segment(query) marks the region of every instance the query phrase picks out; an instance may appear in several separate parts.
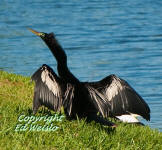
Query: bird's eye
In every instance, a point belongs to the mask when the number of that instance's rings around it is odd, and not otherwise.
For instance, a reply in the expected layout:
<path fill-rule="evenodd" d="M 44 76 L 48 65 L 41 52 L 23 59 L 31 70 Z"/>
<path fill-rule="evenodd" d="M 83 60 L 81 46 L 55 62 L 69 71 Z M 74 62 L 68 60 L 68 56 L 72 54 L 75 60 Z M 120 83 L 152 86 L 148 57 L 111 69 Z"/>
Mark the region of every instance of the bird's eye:
<path fill-rule="evenodd" d="M 40 33 L 40 36 L 44 38 L 45 37 L 45 33 Z"/>

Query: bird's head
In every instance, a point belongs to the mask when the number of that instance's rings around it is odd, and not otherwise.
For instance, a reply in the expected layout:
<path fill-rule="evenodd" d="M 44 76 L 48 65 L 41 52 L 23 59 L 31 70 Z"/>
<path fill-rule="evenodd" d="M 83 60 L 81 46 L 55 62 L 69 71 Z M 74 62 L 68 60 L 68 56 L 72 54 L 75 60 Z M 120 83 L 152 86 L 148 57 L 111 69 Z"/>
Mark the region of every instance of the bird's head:
<path fill-rule="evenodd" d="M 49 33 L 39 32 L 29 28 L 30 31 L 36 35 L 40 37 L 41 37 L 41 38 L 44 42 L 48 44 L 51 40 L 52 39 L 54 38 L 54 35 L 55 34 L 51 33 L 47 34 Z"/>
<path fill-rule="evenodd" d="M 59 63 L 61 63 L 65 65 L 67 62 L 67 58 L 65 53 L 61 46 L 58 42 L 56 38 L 55 37 L 54 33 L 49 33 L 39 32 L 32 29 L 29 29 L 31 32 L 40 37 L 41 37 L 41 38 L 46 44 L 49 48 Z"/>

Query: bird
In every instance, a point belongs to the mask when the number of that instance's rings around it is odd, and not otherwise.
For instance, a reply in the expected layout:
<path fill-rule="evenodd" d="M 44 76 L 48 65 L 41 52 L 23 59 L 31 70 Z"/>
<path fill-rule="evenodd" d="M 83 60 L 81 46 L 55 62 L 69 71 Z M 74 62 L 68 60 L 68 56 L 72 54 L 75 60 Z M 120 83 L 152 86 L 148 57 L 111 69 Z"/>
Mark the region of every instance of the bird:
<path fill-rule="evenodd" d="M 114 74 L 109 75 L 99 81 L 89 82 L 83 82 L 76 78 L 70 71 L 67 64 L 67 56 L 64 50 L 56 38 L 53 32 L 49 33 L 41 32 L 31 29 L 28 29 L 33 33 L 38 36 L 43 40 L 50 50 L 55 58 L 57 62 L 57 67 L 58 75 L 54 72 L 52 68 L 45 64 L 40 67 L 32 76 L 31 78 L 35 83 L 33 103 L 33 113 L 35 114 L 40 106 L 44 105 L 44 106 L 55 111 L 60 111 L 61 107 L 63 107 L 67 117 L 74 119 L 77 117 L 82 118 L 86 118 L 90 121 L 94 121 L 101 124 L 113 127 L 116 127 L 116 124 L 106 119 L 106 118 L 111 117 L 115 118 L 123 122 L 132 123 L 140 123 L 137 117 L 140 116 L 149 121 L 150 119 L 150 109 L 148 105 L 145 101 L 131 86 L 128 82 Z"/>

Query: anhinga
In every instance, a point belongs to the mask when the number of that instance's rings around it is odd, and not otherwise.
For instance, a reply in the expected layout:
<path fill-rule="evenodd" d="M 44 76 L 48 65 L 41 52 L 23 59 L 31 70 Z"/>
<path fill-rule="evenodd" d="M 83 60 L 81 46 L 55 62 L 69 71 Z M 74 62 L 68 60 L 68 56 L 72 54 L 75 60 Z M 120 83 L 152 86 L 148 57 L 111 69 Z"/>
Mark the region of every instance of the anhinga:
<path fill-rule="evenodd" d="M 120 78 L 115 75 L 110 75 L 100 81 L 96 82 L 80 82 L 69 70 L 67 64 L 67 57 L 63 49 L 56 39 L 53 33 L 46 34 L 48 33 L 38 32 L 30 29 L 33 33 L 40 37 L 46 44 L 49 48 L 56 59 L 57 63 L 58 75 L 48 66 L 44 65 L 37 70 L 33 75 L 32 78 L 35 82 L 34 98 L 33 103 L 33 112 L 36 113 L 39 107 L 43 105 L 55 111 L 59 111 L 63 105 L 65 112 L 67 116 L 71 118 L 82 117 L 86 117 L 90 120 L 94 120 L 97 122 L 110 126 L 114 126 L 114 124 L 102 118 L 109 117 L 114 117 L 124 122 L 135 123 L 139 123 L 139 120 L 135 117 L 140 116 L 147 120 L 150 120 L 150 108 L 140 95 L 124 80 Z M 103 117 L 97 115 L 98 111 Z"/>

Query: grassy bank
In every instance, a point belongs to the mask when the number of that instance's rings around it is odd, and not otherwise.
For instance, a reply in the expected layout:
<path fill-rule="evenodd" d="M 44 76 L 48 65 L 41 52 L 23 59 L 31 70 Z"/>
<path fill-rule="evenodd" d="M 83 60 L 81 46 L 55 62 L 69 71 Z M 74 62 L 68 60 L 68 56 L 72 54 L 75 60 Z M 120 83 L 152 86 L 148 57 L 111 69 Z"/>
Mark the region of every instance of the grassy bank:
<path fill-rule="evenodd" d="M 132 150 L 140 149 L 158 149 L 156 150 L 162 149 L 162 133 L 156 130 L 153 130 L 146 126 L 145 127 L 118 123 L 118 127 L 114 130 L 105 127 L 101 127 L 100 125 L 93 122 L 88 124 L 83 120 L 69 121 L 65 119 L 58 121 L 55 118 L 52 123 L 46 117 L 46 120 L 37 121 L 35 124 L 42 126 L 46 125 L 47 127 L 39 127 L 35 129 L 35 131 L 30 128 L 33 122 L 29 119 L 40 118 L 40 116 L 48 117 L 49 116 L 55 116 L 56 114 L 45 109 L 40 109 L 37 115 L 33 116 L 32 111 L 33 83 L 31 83 L 29 77 L 24 77 L 13 74 L 9 74 L 5 72 L 0 71 L 0 149 L 16 149 L 14 150 L 23 149 L 27 150 L 30 149 L 43 149 L 47 150 L 64 149 L 70 150 L 68 149 L 94 149 L 98 150 L 103 149 L 112 149 L 116 150 L 121 149 L 134 149 Z M 45 129 L 52 124 L 58 127 L 57 130 L 45 130 Z M 27 124 L 28 129 L 23 128 Z"/>

